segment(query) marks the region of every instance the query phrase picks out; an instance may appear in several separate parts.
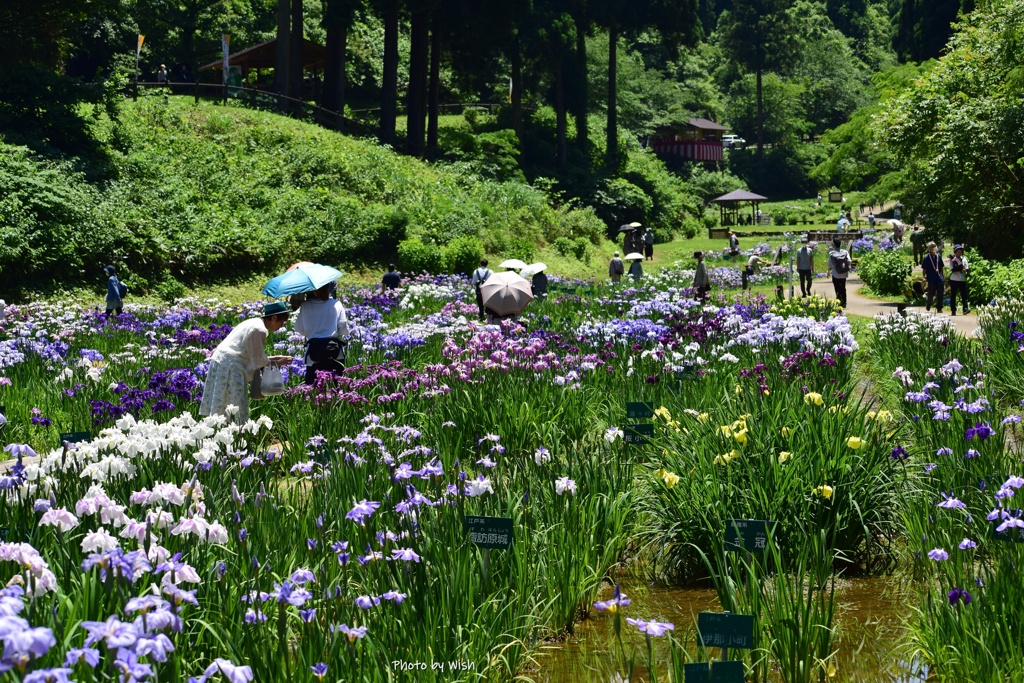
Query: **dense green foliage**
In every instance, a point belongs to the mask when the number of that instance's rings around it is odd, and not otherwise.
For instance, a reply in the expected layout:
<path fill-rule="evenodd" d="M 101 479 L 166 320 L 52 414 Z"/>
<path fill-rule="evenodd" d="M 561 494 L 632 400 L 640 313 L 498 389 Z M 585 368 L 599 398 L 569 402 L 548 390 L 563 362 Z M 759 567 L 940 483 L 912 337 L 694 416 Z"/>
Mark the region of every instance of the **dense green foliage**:
<path fill-rule="evenodd" d="M 480 238 L 488 249 L 500 248 L 516 236 L 542 243 L 563 238 L 597 240 L 604 229 L 591 210 L 550 207 L 545 194 L 520 182 L 491 181 L 468 170 L 434 168 L 381 147 L 270 114 L 160 98 L 146 98 L 126 108 L 115 122 L 101 116 L 92 126 L 109 157 L 106 167 L 90 169 L 103 180 L 91 181 L 70 162 L 47 161 L 22 148 L 4 145 L 0 160 L 0 285 L 6 290 L 55 279 L 66 283 L 93 280 L 106 262 L 123 263 L 138 286 L 170 278 L 189 280 L 268 271 L 302 259 L 338 264 L 385 263 L 405 236 L 415 236 L 436 248 L 446 244 L 444 266 L 451 270 L 467 271 L 482 252 Z"/>
<path fill-rule="evenodd" d="M 904 167 L 903 195 L 908 208 L 928 216 L 928 223 L 957 240 L 977 245 L 986 255 L 997 257 L 1024 255 L 1024 184 L 1020 183 L 1024 164 L 1020 151 L 1024 148 L 1024 105 L 1021 100 L 1024 93 L 1024 59 L 1019 48 L 1024 37 L 1024 1 L 1007 0 L 987 4 L 968 17 L 954 36 L 947 54 L 906 93 L 888 102 L 881 120 L 882 134 L 893 147 L 897 163 Z"/>
<path fill-rule="evenodd" d="M 871 251 L 860 257 L 857 266 L 857 272 L 870 289 L 877 294 L 888 295 L 902 295 L 906 288 L 907 279 L 912 271 L 911 265 L 901 250 L 890 250 L 888 251 Z"/>

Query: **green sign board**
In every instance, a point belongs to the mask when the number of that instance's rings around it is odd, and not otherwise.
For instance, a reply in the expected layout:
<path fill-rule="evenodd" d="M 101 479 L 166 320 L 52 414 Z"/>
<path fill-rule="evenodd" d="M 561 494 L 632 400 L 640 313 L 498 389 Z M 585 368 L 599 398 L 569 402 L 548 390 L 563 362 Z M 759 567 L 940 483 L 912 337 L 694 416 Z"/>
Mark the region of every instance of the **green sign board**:
<path fill-rule="evenodd" d="M 650 402 L 626 402 L 626 417 L 630 419 L 643 419 L 652 418 L 654 414 L 654 404 Z"/>
<path fill-rule="evenodd" d="M 511 518 L 472 516 L 466 515 L 465 520 L 465 528 L 470 537 L 471 542 L 482 548 L 508 549 L 511 545 L 513 538 L 513 522 Z"/>
<path fill-rule="evenodd" d="M 1000 533 L 996 530 L 1001 523 L 1001 520 L 995 520 L 992 525 L 992 538 L 999 540 L 1007 541 L 1024 542 L 1024 529 L 1017 527 L 1011 527 Z"/>
<path fill-rule="evenodd" d="M 78 431 L 80 432 L 62 433 L 60 435 L 60 444 L 62 445 L 66 442 L 70 444 L 75 444 L 83 442 L 89 442 L 91 439 L 91 434 L 87 431 Z"/>
<path fill-rule="evenodd" d="M 684 664 L 684 683 L 744 683 L 744 670 L 742 661 L 717 661 L 712 664 L 706 663 L 694 663 Z"/>
<path fill-rule="evenodd" d="M 749 520 L 725 520 L 725 551 L 739 551 L 743 550 L 754 553 L 763 553 L 767 547 L 768 540 L 776 525 L 775 521 Z"/>
<path fill-rule="evenodd" d="M 699 637 L 705 647 L 732 648 L 752 649 L 754 645 L 753 616 L 727 613 L 700 612 L 698 616 L 698 629 Z"/>
<path fill-rule="evenodd" d="M 654 428 L 653 424 L 634 424 L 624 426 L 624 440 L 627 444 L 638 445 L 647 443 L 648 439 L 654 436 Z"/>

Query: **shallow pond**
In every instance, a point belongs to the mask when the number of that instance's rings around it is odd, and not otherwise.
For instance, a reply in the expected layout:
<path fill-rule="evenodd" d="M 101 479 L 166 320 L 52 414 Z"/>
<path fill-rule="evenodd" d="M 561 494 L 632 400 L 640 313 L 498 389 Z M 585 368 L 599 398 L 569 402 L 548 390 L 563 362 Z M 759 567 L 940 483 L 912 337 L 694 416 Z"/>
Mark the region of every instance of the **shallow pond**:
<path fill-rule="evenodd" d="M 905 631 L 903 621 L 910 616 L 913 602 L 913 588 L 893 578 L 868 578 L 840 581 L 837 596 L 837 633 L 838 637 L 837 676 L 831 680 L 861 683 L 910 683 L 924 680 L 925 675 L 900 659 L 901 645 Z M 608 683 L 619 680 L 616 675 L 616 643 L 611 614 L 592 611 L 589 618 L 577 624 L 576 632 L 563 642 L 543 645 L 536 657 L 536 666 L 523 674 L 537 683 Z M 652 586 L 626 580 L 621 588 L 634 602 L 623 611 L 622 626 L 626 651 L 635 648 L 637 665 L 633 682 L 646 681 L 648 677 L 642 665 L 643 637 L 624 621 L 626 616 L 675 623 L 677 640 L 685 641 L 693 654 L 696 616 L 701 611 L 722 611 L 713 589 L 683 589 Z M 661 642 L 661 662 L 668 660 L 666 639 L 654 639 Z M 658 680 L 666 680 L 663 673 Z"/>

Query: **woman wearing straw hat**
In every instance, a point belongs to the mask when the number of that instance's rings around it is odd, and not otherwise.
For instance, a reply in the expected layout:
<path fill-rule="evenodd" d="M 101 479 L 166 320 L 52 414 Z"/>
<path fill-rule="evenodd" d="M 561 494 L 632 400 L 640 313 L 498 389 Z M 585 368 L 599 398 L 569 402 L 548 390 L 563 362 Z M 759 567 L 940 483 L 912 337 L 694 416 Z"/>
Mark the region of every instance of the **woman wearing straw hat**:
<path fill-rule="evenodd" d="M 267 356 L 265 350 L 268 333 L 280 330 L 289 319 L 290 309 L 282 301 L 264 304 L 262 317 L 247 320 L 239 324 L 216 348 L 211 356 L 200 408 L 200 415 L 228 415 L 228 406 L 237 406 L 237 412 L 228 418 L 238 424 L 243 424 L 248 421 L 249 409 L 249 385 L 258 371 L 271 364 L 282 365 L 292 362 L 292 356 Z"/>

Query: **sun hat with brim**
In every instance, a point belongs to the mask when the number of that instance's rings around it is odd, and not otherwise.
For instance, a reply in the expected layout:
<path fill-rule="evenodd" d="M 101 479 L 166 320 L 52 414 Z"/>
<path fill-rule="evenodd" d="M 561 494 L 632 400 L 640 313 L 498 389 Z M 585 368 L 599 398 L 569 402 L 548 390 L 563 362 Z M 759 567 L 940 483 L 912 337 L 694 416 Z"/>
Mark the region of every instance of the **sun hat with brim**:
<path fill-rule="evenodd" d="M 282 302 L 273 302 L 265 304 L 264 303 L 262 317 L 267 317 L 284 314 L 289 314 L 290 310 L 286 304 Z"/>
<path fill-rule="evenodd" d="M 955 244 L 953 250 L 955 254 L 956 251 L 960 251 L 964 250 L 964 249 L 963 245 L 959 244 Z"/>

